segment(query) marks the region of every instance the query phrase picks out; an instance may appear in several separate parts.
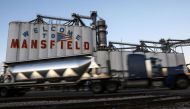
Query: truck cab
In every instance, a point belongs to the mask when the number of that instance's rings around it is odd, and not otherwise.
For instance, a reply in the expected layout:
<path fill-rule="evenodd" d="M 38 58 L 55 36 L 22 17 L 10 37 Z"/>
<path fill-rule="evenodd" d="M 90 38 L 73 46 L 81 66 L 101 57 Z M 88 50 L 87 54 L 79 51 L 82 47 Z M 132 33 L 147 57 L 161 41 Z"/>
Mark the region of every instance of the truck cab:
<path fill-rule="evenodd" d="M 134 83 L 136 84 L 134 85 L 138 85 L 143 83 L 149 87 L 153 86 L 155 82 L 160 82 L 161 84 L 159 85 L 164 86 L 166 86 L 172 89 L 184 89 L 188 88 L 189 84 L 190 71 L 188 67 L 184 65 L 180 65 L 171 67 L 163 67 L 161 64 L 161 60 L 153 57 L 149 58 L 146 58 L 146 56 L 142 54 L 129 54 L 128 57 L 128 76 L 127 81 L 130 85 Z"/>
<path fill-rule="evenodd" d="M 166 86 L 172 89 L 184 89 L 188 88 L 189 84 L 189 79 L 190 75 L 188 74 L 190 74 L 188 69 L 186 65 L 178 65 L 180 66 L 170 67 L 167 68 L 168 72 L 167 77 L 166 75 L 165 82 L 164 80 Z"/>

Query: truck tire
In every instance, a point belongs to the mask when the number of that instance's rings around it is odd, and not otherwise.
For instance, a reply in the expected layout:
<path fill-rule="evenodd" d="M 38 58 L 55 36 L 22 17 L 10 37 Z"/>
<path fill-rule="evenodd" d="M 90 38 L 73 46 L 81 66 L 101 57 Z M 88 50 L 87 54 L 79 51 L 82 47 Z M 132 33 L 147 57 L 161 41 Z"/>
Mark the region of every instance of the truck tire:
<path fill-rule="evenodd" d="M 9 96 L 9 93 L 7 88 L 1 88 L 0 91 L 0 96 L 3 97 Z"/>
<path fill-rule="evenodd" d="M 103 93 L 103 87 L 101 83 L 102 82 L 96 82 L 91 84 L 91 89 L 93 93 L 98 94 Z"/>
<path fill-rule="evenodd" d="M 108 82 L 106 85 L 106 89 L 109 93 L 113 93 L 117 92 L 118 88 L 118 83 L 116 82 Z"/>
<path fill-rule="evenodd" d="M 177 77 L 176 82 L 176 88 L 179 89 L 187 89 L 189 87 L 189 83 L 188 78 L 184 77 Z"/>

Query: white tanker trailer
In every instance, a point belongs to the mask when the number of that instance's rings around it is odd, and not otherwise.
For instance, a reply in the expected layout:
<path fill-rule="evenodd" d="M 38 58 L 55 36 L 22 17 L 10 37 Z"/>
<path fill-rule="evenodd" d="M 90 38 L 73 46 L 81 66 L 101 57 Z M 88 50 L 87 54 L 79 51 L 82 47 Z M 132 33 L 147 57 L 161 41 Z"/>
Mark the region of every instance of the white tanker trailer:
<path fill-rule="evenodd" d="M 76 14 L 72 15 L 73 19 L 58 18 L 38 15 L 36 19 L 29 22 L 9 22 L 9 29 L 6 60 L 4 67 L 4 73 L 1 77 L 0 90 L 0 95 L 5 96 L 22 95 L 29 90 L 39 88 L 60 88 L 62 89 L 70 87 L 78 89 L 83 87 L 87 87 L 95 93 L 101 93 L 105 91 L 113 93 L 117 91 L 120 88 L 128 87 L 131 85 L 143 84 L 147 86 L 153 86 L 154 82 L 161 82 L 166 86 L 172 88 L 187 88 L 189 84 L 189 74 L 186 67 L 183 53 L 172 52 L 166 45 L 160 42 L 161 48 L 148 46 L 123 43 L 111 42 L 107 46 L 106 33 L 107 35 L 105 20 L 101 19 L 97 20 L 97 13 L 93 11 L 90 16 L 84 16 Z M 154 52 L 148 51 L 145 47 L 160 49 L 163 50 L 160 52 Z M 82 19 L 88 19 L 92 20 L 91 26 L 86 26 Z M 129 45 L 134 47 L 125 48 L 125 47 L 120 48 L 114 45 Z M 51 23 L 47 23 L 46 19 L 50 19 Z M 52 23 L 52 20 L 56 20 L 56 23 Z M 179 40 L 177 43 L 172 45 L 179 44 Z M 180 42 L 184 42 L 184 40 Z"/>

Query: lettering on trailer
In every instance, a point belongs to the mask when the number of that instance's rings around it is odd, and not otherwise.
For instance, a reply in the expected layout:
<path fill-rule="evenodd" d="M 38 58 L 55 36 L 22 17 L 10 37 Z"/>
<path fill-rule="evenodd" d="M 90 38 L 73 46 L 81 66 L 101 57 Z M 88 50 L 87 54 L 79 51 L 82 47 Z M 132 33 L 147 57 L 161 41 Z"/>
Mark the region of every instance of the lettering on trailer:
<path fill-rule="evenodd" d="M 64 28 L 60 28 L 58 32 L 54 33 L 51 34 L 50 37 L 56 40 L 49 40 L 49 42 L 47 40 L 35 40 L 33 39 L 29 41 L 31 42 L 27 42 L 27 39 L 22 40 L 22 42 L 17 38 L 13 38 L 11 39 L 10 48 L 24 48 L 28 49 L 26 48 L 38 49 L 38 45 L 41 49 L 46 49 L 48 44 L 49 43 L 50 45 L 50 49 L 53 49 L 59 41 L 60 42 L 62 43 L 59 43 L 62 50 L 63 49 L 64 49 L 65 44 L 63 43 L 66 43 L 66 48 L 69 49 L 81 49 L 78 41 L 81 40 L 82 36 L 78 34 L 75 36 L 74 37 L 77 40 L 74 42 L 72 40 L 73 38 L 73 31 L 68 30 L 68 31 L 65 35 L 65 30 Z M 83 42 L 83 49 L 85 50 L 89 50 L 90 46 L 89 42 L 85 41 L 87 42 Z M 26 31 L 22 33 L 22 36 L 25 37 L 30 37 L 29 35 L 29 31 Z M 34 27 L 33 32 L 37 34 L 38 32 L 39 34 L 39 29 Z M 53 32 L 54 31 L 56 31 L 56 27 L 54 26 L 52 26 L 50 30 Z M 48 37 L 46 33 L 42 33 L 43 37 L 44 38 Z M 48 32 L 48 28 L 47 30 L 44 26 L 43 28 L 43 32 Z M 74 43 L 75 43 L 74 45 L 76 46 L 73 46 L 73 42 Z"/>

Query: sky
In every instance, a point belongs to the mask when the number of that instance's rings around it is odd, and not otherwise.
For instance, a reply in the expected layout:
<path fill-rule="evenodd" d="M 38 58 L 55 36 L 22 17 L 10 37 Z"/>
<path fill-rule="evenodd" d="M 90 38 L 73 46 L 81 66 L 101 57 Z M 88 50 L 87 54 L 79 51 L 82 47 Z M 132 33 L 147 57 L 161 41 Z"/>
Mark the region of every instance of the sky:
<path fill-rule="evenodd" d="M 78 13 L 84 15 L 90 15 L 90 11 L 97 11 L 99 16 L 100 17 L 105 19 L 108 26 L 108 41 L 120 41 L 124 42 L 137 43 L 141 40 L 157 41 L 162 38 L 169 39 L 186 39 L 190 38 L 190 0 L 0 0 L 0 34 L 1 32 L 0 41 L 0 63 L 5 61 L 7 42 L 9 22 L 14 21 L 28 21 L 33 20 L 36 16 L 38 14 L 53 16 L 68 18 L 71 18 L 71 13 Z M 188 64 L 190 61 L 189 57 L 190 53 L 190 47 L 185 47 L 184 51 L 186 58 Z"/>

